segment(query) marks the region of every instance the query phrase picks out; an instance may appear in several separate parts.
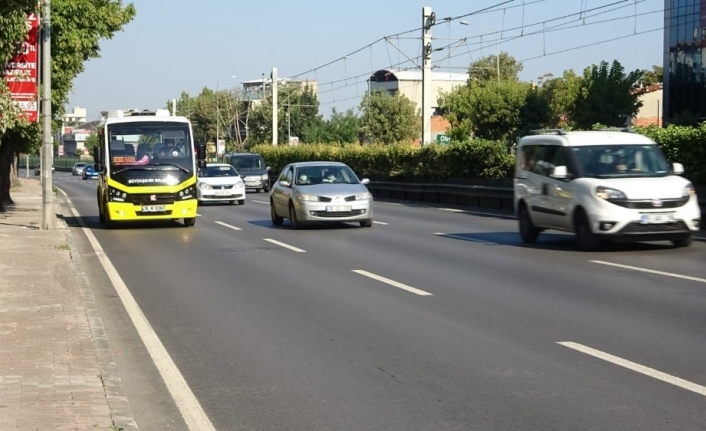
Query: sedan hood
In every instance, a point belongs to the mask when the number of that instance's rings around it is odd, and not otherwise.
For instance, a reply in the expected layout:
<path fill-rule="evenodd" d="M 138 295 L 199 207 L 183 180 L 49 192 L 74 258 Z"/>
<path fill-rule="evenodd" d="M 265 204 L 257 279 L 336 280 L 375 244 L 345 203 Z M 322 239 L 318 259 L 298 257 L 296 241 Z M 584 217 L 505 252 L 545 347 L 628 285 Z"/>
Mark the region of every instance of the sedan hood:
<path fill-rule="evenodd" d="M 337 196 L 346 196 L 369 192 L 366 186 L 362 184 L 317 184 L 315 185 L 304 185 L 296 186 L 301 193 L 312 194 L 320 196 L 328 196 L 332 197 Z"/>
<path fill-rule="evenodd" d="M 238 177 L 199 177 L 197 182 L 208 184 L 212 186 L 229 185 L 234 185 L 238 181 L 242 180 Z"/>

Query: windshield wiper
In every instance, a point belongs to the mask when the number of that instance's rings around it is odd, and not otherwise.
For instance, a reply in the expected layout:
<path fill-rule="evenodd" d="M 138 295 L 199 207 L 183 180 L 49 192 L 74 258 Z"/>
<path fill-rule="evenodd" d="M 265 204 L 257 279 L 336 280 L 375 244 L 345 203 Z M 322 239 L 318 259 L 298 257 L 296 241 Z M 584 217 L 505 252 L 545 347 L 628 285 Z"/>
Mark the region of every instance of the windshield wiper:
<path fill-rule="evenodd" d="M 150 165 L 147 166 L 170 166 L 175 167 L 179 169 L 185 173 L 189 173 L 190 171 L 180 165 L 172 163 L 154 163 Z"/>

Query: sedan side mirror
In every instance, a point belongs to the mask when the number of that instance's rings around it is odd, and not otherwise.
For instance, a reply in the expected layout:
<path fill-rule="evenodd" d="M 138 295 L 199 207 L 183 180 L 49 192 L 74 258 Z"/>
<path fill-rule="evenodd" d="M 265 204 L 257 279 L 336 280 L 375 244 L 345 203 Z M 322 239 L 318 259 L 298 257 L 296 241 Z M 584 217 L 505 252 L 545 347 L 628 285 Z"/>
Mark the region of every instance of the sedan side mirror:
<path fill-rule="evenodd" d="M 271 168 L 270 166 L 267 166 L 266 169 L 268 172 L 272 169 Z"/>
<path fill-rule="evenodd" d="M 673 171 L 674 175 L 682 175 L 684 172 L 684 168 L 682 164 L 680 163 L 673 163 Z"/>
<path fill-rule="evenodd" d="M 279 181 L 279 184 L 283 187 L 289 187 L 291 186 L 290 182 L 286 181 Z"/>
<path fill-rule="evenodd" d="M 361 180 L 361 184 L 366 185 L 370 183 L 370 180 L 368 178 L 364 178 L 362 179 Z"/>

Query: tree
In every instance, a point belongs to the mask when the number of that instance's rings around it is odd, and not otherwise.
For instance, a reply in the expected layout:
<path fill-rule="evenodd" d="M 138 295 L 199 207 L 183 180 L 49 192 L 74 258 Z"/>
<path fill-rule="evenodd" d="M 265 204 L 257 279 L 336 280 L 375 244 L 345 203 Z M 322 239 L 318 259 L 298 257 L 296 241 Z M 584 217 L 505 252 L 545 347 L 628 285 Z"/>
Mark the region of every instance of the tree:
<path fill-rule="evenodd" d="M 237 124 L 243 110 L 240 92 L 232 90 L 214 90 L 204 87 L 198 96 L 191 96 L 183 91 L 176 104 L 176 114 L 190 118 L 193 128 L 195 141 L 200 143 L 215 142 L 216 138 L 223 139 L 238 147 L 242 144 L 239 133 L 232 133 L 239 130 Z M 170 103 L 166 102 L 168 108 Z"/>
<path fill-rule="evenodd" d="M 567 127 L 571 125 L 570 113 L 576 102 L 580 89 L 580 79 L 573 70 L 566 70 L 561 77 L 556 78 L 550 77 L 546 80 L 540 80 L 540 88 L 549 102 L 550 110 L 550 118 L 547 124 L 550 127 Z"/>
<path fill-rule="evenodd" d="M 478 59 L 470 64 L 469 69 L 469 82 L 483 83 L 491 81 L 498 81 L 498 64 L 499 62 L 500 81 L 519 81 L 519 74 L 523 69 L 523 64 L 517 60 L 507 52 L 502 51 L 497 56 L 493 54 Z"/>
<path fill-rule="evenodd" d="M 655 65 L 654 64 L 651 71 L 646 69 L 640 71 L 641 75 L 640 81 L 641 85 L 645 86 L 649 86 L 654 84 L 663 83 L 663 67 Z"/>
<path fill-rule="evenodd" d="M 318 98 L 313 88 L 307 85 L 303 88 L 295 85 L 280 84 L 278 95 L 278 144 L 287 143 L 289 131 L 291 127 L 291 136 L 298 136 L 302 142 L 313 142 L 317 136 L 317 132 L 323 121 L 318 113 L 319 105 Z M 272 97 L 270 93 L 264 100 L 250 110 L 248 117 L 249 139 L 251 144 L 272 143 Z"/>
<path fill-rule="evenodd" d="M 97 133 L 93 133 L 89 135 L 88 136 L 84 143 L 85 148 L 88 150 L 89 154 L 93 155 L 93 150 L 100 145 L 100 141 Z"/>
<path fill-rule="evenodd" d="M 579 84 L 579 93 L 573 106 L 570 110 L 570 118 L 575 127 L 588 130 L 597 123 L 609 126 L 621 126 L 625 124 L 628 117 L 633 117 L 638 111 L 642 104 L 638 97 L 643 93 L 640 87 L 641 71 L 637 70 L 627 73 L 616 59 L 611 65 L 604 61 L 597 65 L 593 65 L 585 69 Z"/>
<path fill-rule="evenodd" d="M 439 100 L 440 108 L 451 125 L 449 132 L 452 139 L 462 141 L 473 137 L 510 142 L 519 135 L 525 134 L 530 130 L 543 127 L 550 119 L 550 107 L 549 102 L 541 91 L 529 83 L 507 80 L 499 82 L 490 80 L 482 85 L 467 85 L 459 87 L 449 93 L 442 94 Z"/>
<path fill-rule="evenodd" d="M 87 60 L 100 57 L 100 40 L 111 38 L 134 18 L 136 12 L 132 3 L 124 7 L 121 0 L 53 0 L 51 4 L 52 10 L 51 46 L 52 62 L 51 78 L 52 92 L 52 112 L 55 131 L 59 126 L 59 118 L 63 115 L 74 78 L 84 70 L 84 64 Z M 20 124 L 6 130 L 0 137 L 0 195 L 8 201 L 11 182 L 11 163 L 18 152 L 36 149 L 39 143 L 39 124 Z M 14 0 L 0 5 L 0 59 L 5 63 L 14 53 L 19 43 L 26 35 L 25 21 L 27 13 L 34 10 L 37 4 L 36 0 Z"/>
<path fill-rule="evenodd" d="M 339 112 L 333 107 L 331 117 L 327 120 L 322 120 L 319 124 L 312 127 L 307 131 L 308 142 L 325 143 L 358 143 L 360 140 L 360 128 L 359 124 L 360 120 L 355 114 L 353 109 L 349 109 L 344 112 Z"/>
<path fill-rule="evenodd" d="M 377 90 L 370 94 L 366 94 L 360 104 L 362 115 L 359 121 L 363 133 L 373 141 L 385 144 L 390 144 L 398 142 L 411 141 L 418 137 L 421 127 L 420 114 L 414 103 L 405 96 L 399 93 L 390 95 L 383 90 Z"/>

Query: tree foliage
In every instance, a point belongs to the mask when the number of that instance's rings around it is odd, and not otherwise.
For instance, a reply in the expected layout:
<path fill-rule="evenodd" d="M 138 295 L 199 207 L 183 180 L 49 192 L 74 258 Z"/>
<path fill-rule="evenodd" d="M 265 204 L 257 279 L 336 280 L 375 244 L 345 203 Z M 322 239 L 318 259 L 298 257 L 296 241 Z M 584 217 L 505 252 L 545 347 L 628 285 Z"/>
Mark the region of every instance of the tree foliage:
<path fill-rule="evenodd" d="M 519 74 L 523 69 L 523 65 L 511 55 L 509 53 L 502 51 L 497 56 L 494 54 L 482 57 L 471 63 L 469 67 L 469 82 L 481 82 L 498 81 L 498 65 L 499 69 L 500 81 L 519 81 Z"/>
<path fill-rule="evenodd" d="M 581 79 L 573 70 L 566 70 L 561 77 L 554 78 L 552 77 L 546 81 L 540 80 L 540 88 L 549 102 L 550 112 L 550 116 L 547 127 L 571 127 L 570 114 L 576 103 L 580 91 Z"/>
<path fill-rule="evenodd" d="M 421 129 L 420 114 L 414 103 L 405 96 L 399 93 L 390 95 L 382 89 L 364 96 L 359 108 L 362 113 L 359 124 L 366 139 L 376 143 L 388 144 L 411 141 L 418 137 Z"/>
<path fill-rule="evenodd" d="M 278 90 L 278 143 L 283 144 L 288 142 L 288 137 L 291 129 L 291 136 L 297 136 L 301 142 L 311 142 L 318 134 L 323 120 L 318 113 L 319 105 L 318 98 L 313 88 L 307 85 L 303 88 L 292 85 L 283 84 Z M 248 115 L 248 140 L 253 144 L 272 143 L 272 97 L 270 93 L 265 99 L 251 109 Z"/>
<path fill-rule="evenodd" d="M 206 87 L 197 95 L 193 97 L 186 92 L 182 93 L 176 104 L 176 113 L 190 119 L 193 127 L 195 141 L 201 143 L 216 142 L 216 138 L 226 140 L 227 144 L 239 148 L 243 143 L 239 131 L 239 122 L 244 110 L 240 92 L 232 90 L 213 90 Z M 167 109 L 171 106 L 171 102 L 167 102 Z"/>
<path fill-rule="evenodd" d="M 640 87 L 641 71 L 637 70 L 627 73 L 621 64 L 616 60 L 610 65 L 604 61 L 597 65 L 593 65 L 585 69 L 579 85 L 579 93 L 573 106 L 570 110 L 571 121 L 576 128 L 590 129 L 592 125 L 598 123 L 610 126 L 621 126 L 625 124 L 628 116 L 633 117 L 639 110 L 642 104 L 638 97 L 642 94 Z"/>
<path fill-rule="evenodd" d="M 641 75 L 640 79 L 640 83 L 644 86 L 649 86 L 654 84 L 663 83 L 663 67 L 655 65 L 654 64 L 651 70 L 646 69 L 640 71 Z"/>
<path fill-rule="evenodd" d="M 532 129 L 540 128 L 550 120 L 550 105 L 543 93 L 538 89 L 533 88 L 532 84 L 508 80 L 499 82 L 490 80 L 482 85 L 471 84 L 459 87 L 451 92 L 442 95 L 439 100 L 440 108 L 451 124 L 449 133 L 453 140 L 463 141 L 473 137 L 491 140 L 511 141 L 517 136 L 525 133 Z"/>
<path fill-rule="evenodd" d="M 83 71 L 85 61 L 100 57 L 99 41 L 109 39 L 134 18 L 136 12 L 133 4 L 123 5 L 122 0 L 52 0 L 51 5 L 51 58 L 52 113 L 55 131 L 59 126 L 59 118 L 63 115 L 74 78 Z M 10 127 L 0 137 L 0 193 L 5 200 L 9 199 L 11 163 L 18 151 L 27 151 L 38 148 L 39 129 L 37 124 L 13 124 L 9 122 Z M 13 0 L 0 3 L 0 59 L 4 63 L 15 53 L 19 43 L 23 40 L 26 34 L 25 20 L 28 12 L 35 10 L 37 4 L 35 0 Z"/>
<path fill-rule="evenodd" d="M 331 116 L 329 119 L 322 121 L 317 129 L 311 131 L 311 142 L 332 143 L 357 143 L 360 139 L 360 119 L 355 113 L 353 109 L 349 109 L 344 112 L 339 112 L 333 107 Z"/>

